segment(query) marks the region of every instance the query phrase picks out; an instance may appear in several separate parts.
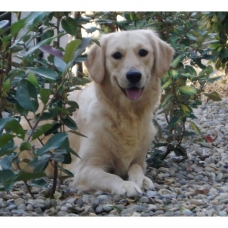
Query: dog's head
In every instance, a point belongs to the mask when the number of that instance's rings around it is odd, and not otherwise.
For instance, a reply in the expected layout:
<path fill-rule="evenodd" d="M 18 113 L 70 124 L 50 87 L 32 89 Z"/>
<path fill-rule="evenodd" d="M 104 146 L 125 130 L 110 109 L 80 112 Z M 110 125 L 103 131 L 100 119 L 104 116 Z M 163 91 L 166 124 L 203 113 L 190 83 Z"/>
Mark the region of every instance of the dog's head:
<path fill-rule="evenodd" d="M 169 68 L 173 55 L 173 49 L 165 42 L 160 39 L 154 31 L 150 30 L 134 30 L 132 31 L 127 31 L 108 34 L 102 36 L 100 41 L 101 47 L 95 44 L 92 46 L 88 55 L 88 59 L 85 64 L 91 76 L 96 83 L 101 83 L 106 75 L 109 75 L 110 81 L 114 88 L 118 88 L 128 98 L 133 101 L 139 100 L 144 91 L 150 82 L 152 77 L 162 77 Z"/>

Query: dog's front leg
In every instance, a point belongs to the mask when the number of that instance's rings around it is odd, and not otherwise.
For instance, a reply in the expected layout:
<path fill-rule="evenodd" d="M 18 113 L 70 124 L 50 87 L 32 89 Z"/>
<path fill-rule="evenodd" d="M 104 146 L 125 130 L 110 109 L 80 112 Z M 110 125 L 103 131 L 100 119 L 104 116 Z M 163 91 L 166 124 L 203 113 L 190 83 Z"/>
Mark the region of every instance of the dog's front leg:
<path fill-rule="evenodd" d="M 72 185 L 77 188 L 79 189 L 86 190 L 100 190 L 106 192 L 110 192 L 111 194 L 126 195 L 129 197 L 132 197 L 142 193 L 142 192 L 138 185 L 135 183 L 131 181 L 125 181 L 118 176 L 116 175 L 105 172 L 104 170 L 98 167 L 94 166 L 89 166 L 87 165 L 75 172 L 75 177 L 74 177 Z"/>
<path fill-rule="evenodd" d="M 131 165 L 128 172 L 129 180 L 137 184 L 140 188 L 144 190 L 144 189 L 148 190 L 150 189 L 154 189 L 154 187 L 153 182 L 149 178 L 145 176 L 142 167 L 138 164 L 135 163 Z"/>

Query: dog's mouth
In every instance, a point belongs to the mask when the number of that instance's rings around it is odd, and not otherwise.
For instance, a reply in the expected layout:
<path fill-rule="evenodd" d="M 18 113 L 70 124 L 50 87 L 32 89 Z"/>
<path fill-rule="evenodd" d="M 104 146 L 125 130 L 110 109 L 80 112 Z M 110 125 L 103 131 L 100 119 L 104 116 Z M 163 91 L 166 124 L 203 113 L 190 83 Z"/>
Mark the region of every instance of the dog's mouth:
<path fill-rule="evenodd" d="M 139 99 L 140 98 L 142 94 L 143 88 L 133 87 L 129 88 L 124 90 L 127 97 L 131 100 L 135 101 Z"/>

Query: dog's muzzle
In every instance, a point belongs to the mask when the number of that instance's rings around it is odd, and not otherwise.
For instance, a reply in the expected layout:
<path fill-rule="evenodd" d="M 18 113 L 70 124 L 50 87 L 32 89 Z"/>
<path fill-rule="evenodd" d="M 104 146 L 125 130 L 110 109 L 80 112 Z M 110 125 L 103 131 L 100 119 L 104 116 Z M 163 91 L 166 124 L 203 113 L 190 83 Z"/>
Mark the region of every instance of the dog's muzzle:
<path fill-rule="evenodd" d="M 126 77 L 130 83 L 129 82 L 130 86 L 128 89 L 125 89 L 125 92 L 127 96 L 129 99 L 134 101 L 138 100 L 141 96 L 143 88 L 141 88 L 138 86 L 142 76 L 141 72 L 140 72 L 136 70 L 131 70 L 127 72 Z"/>
<path fill-rule="evenodd" d="M 129 82 L 133 83 L 133 84 L 137 83 L 141 80 L 142 74 L 141 76 L 141 72 L 135 70 L 131 70 L 127 72 L 126 76 Z"/>

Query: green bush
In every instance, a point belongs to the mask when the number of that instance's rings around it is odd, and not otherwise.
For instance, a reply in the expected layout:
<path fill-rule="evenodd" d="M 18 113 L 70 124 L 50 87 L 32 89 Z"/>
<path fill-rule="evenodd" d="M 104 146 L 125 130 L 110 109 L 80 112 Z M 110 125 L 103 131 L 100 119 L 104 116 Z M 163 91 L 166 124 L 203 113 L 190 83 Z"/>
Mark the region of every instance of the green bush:
<path fill-rule="evenodd" d="M 86 56 L 82 54 L 85 49 L 91 42 L 91 38 L 87 38 L 75 39 L 71 41 L 64 47 L 60 47 L 60 41 L 61 37 L 67 34 L 77 37 L 79 28 L 79 22 L 83 25 L 79 18 L 75 19 L 71 18 L 69 12 L 36 12 L 30 13 L 26 18 L 21 18 L 21 13 L 15 13 L 17 17 L 17 21 L 10 26 L 6 27 L 7 21 L 2 20 L 0 23 L 1 28 L 0 31 L 1 52 L 0 59 L 0 74 L 1 78 L 0 89 L 0 153 L 2 170 L 0 172 L 0 180 L 1 190 L 9 190 L 15 182 L 20 180 L 24 181 L 29 190 L 28 180 L 32 180 L 31 184 L 46 185 L 44 171 L 49 164 L 53 165 L 54 173 L 53 188 L 50 195 L 52 198 L 55 192 L 57 178 L 61 180 L 66 177 L 73 176 L 71 172 L 63 168 L 61 164 L 67 164 L 71 163 L 71 156 L 78 156 L 76 152 L 69 146 L 68 135 L 64 128 L 66 125 L 74 134 L 81 135 L 77 130 L 77 125 L 71 117 L 73 112 L 78 108 L 77 102 L 68 100 L 67 93 L 90 80 L 76 77 L 72 73 L 72 67 L 86 59 Z M 35 169 L 31 174 L 22 169 L 20 165 L 22 162 Z M 31 129 L 23 129 L 19 121 L 24 117 Z M 32 158 L 28 157 L 21 159 L 20 156 L 26 149 L 33 154 Z M 38 140 L 41 146 L 38 150 L 34 149 L 33 144 L 34 140 Z M 17 62 L 13 62 L 10 57 L 13 53 L 20 60 Z M 22 143 L 15 145 L 14 143 L 14 138 L 20 138 Z M 12 162 L 18 169 L 17 171 L 12 171 L 11 166 Z M 30 43 L 34 42 L 38 38 L 41 40 L 29 48 Z M 45 143 L 42 136 L 48 136 L 49 140 Z M 28 113 L 35 120 L 34 124 L 28 117 Z M 47 58 L 41 58 L 42 53 L 47 53 Z M 43 120 L 48 120 L 47 124 L 39 124 Z M 59 169 L 65 176 L 57 175 Z M 3 112 L 8 113 L 8 117 L 3 116 Z M 60 25 L 64 28 L 60 31 Z"/>

